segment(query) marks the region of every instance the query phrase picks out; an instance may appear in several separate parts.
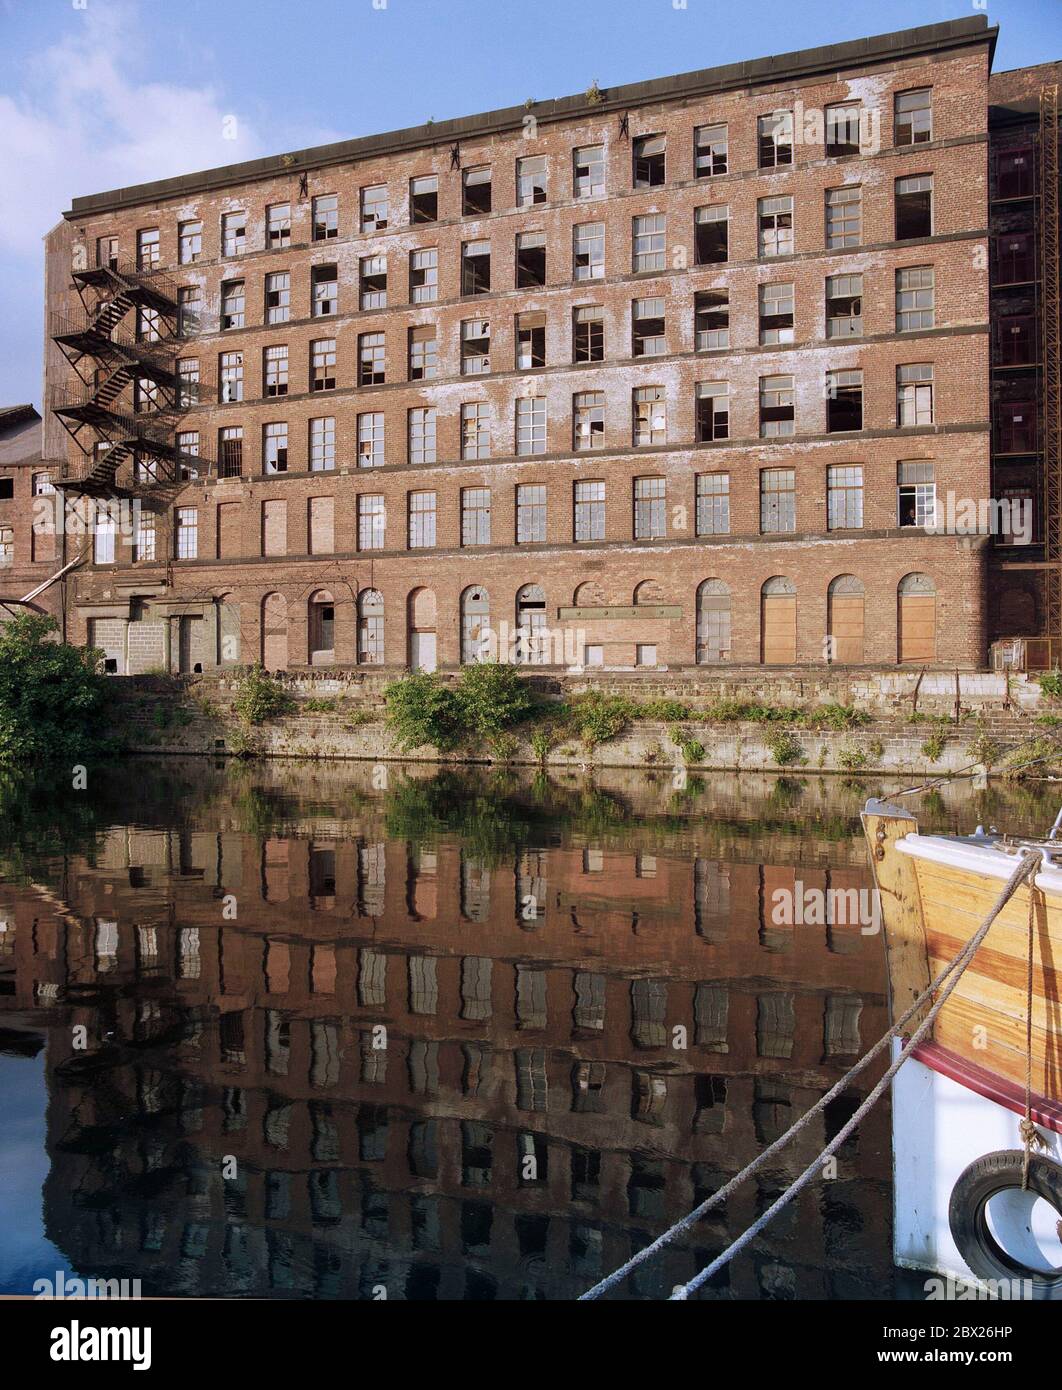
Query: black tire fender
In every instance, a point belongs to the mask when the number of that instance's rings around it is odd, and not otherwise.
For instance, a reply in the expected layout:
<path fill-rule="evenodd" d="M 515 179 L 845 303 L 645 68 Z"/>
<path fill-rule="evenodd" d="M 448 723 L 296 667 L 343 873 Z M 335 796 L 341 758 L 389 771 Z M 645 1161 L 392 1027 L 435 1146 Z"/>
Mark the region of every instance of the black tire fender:
<path fill-rule="evenodd" d="M 993 1235 L 987 1220 L 987 1206 L 992 1197 L 1004 1190 L 1021 1188 L 1025 1154 L 1019 1150 L 1002 1150 L 983 1155 L 968 1166 L 955 1183 L 949 1203 L 949 1224 L 954 1241 L 962 1257 L 976 1276 L 987 1281 L 1029 1281 L 1031 1298 L 1038 1300 L 1062 1301 L 1062 1268 L 1050 1273 L 1027 1267 L 1001 1247 Z M 1029 1190 L 1051 1205 L 1059 1217 L 1059 1232 L 1062 1237 L 1062 1164 L 1034 1153 L 1029 1164 Z"/>

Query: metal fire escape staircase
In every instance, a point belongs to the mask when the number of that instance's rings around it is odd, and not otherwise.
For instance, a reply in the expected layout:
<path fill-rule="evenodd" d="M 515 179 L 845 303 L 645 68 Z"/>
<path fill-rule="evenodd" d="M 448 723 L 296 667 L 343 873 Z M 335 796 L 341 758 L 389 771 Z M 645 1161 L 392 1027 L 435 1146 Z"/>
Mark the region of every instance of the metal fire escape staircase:
<path fill-rule="evenodd" d="M 81 304 L 81 312 L 50 314 L 49 333 L 72 367 L 76 378 L 52 390 L 48 404 L 77 444 L 83 458 L 68 463 L 55 485 L 86 496 L 112 496 L 179 481 L 186 466 L 175 445 L 175 419 L 191 402 L 182 400 L 176 367 L 176 289 L 168 277 L 155 270 L 112 261 L 107 264 L 71 272 Z M 206 461 L 196 457 L 195 468 L 201 469 Z"/>
<path fill-rule="evenodd" d="M 1045 631 L 1057 653 L 1062 642 L 1062 353 L 1060 313 L 1059 180 L 1059 86 L 1044 86 L 1040 93 L 1039 184 L 1042 382 L 1043 416 L 1045 579 Z"/>

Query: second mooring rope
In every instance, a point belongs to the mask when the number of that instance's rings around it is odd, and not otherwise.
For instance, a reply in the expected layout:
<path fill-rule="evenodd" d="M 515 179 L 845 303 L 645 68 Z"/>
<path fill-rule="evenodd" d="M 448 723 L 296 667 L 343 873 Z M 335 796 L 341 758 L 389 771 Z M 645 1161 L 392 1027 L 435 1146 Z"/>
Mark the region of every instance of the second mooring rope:
<path fill-rule="evenodd" d="M 684 1301 L 736 1255 L 819 1173 L 823 1161 L 839 1148 L 881 1096 L 899 1069 L 926 1035 L 997 916 L 1024 880 L 1033 878 L 1043 862 L 1043 851 L 1024 851 L 991 910 L 967 944 L 916 999 L 874 1046 L 807 1112 L 730 1181 L 611 1274 L 580 1296 L 577 1301 L 594 1301 L 623 1282 L 629 1274 L 694 1227 L 710 1209 L 724 1201 L 773 1154 L 804 1129 L 882 1051 L 939 988 L 942 993 L 875 1087 L 836 1135 L 805 1170 L 745 1232 L 690 1281 L 673 1292 L 669 1301 Z"/>

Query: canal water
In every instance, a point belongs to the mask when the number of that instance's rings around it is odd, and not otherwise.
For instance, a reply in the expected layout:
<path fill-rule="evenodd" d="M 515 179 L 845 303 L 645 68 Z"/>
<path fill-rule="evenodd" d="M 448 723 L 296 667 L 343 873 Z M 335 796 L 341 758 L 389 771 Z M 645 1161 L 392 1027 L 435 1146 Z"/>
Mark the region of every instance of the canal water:
<path fill-rule="evenodd" d="M 803 1113 L 887 1027 L 882 941 L 865 893 L 871 883 L 857 816 L 864 800 L 897 784 L 810 775 L 677 777 L 669 770 L 549 776 L 522 771 L 457 773 L 422 767 L 135 759 L 92 777 L 85 791 L 42 780 L 0 782 L 0 1292 L 28 1292 L 38 1278 L 139 1279 L 144 1295 L 397 1299 L 572 1299 L 719 1187 Z M 883 1103 L 839 1152 L 836 1171 L 813 1185 L 699 1296 L 709 1299 L 817 1299 L 920 1296 L 921 1284 L 891 1267 L 889 1112 Z M 618 1297 L 664 1298 L 740 1234 L 839 1129 L 874 1079 L 862 1083 L 684 1241 L 631 1277 Z M 1050 793 L 1004 785 L 977 792 L 964 782 L 914 798 L 925 826 L 967 832 L 978 822 L 1042 833 L 1056 813 Z"/>

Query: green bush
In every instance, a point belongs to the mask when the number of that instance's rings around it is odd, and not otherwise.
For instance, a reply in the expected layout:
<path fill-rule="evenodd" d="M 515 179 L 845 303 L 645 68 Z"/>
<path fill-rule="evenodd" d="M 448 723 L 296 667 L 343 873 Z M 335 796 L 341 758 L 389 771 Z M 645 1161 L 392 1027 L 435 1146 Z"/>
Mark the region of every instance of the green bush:
<path fill-rule="evenodd" d="M 929 761 L 935 763 L 939 761 L 944 751 L 947 742 L 947 738 L 944 732 L 937 730 L 921 746 L 921 752 Z"/>
<path fill-rule="evenodd" d="M 765 741 L 776 763 L 780 766 L 789 766 L 804 762 L 805 758 L 801 744 L 792 734 L 783 730 L 772 730 L 767 736 Z"/>
<path fill-rule="evenodd" d="M 0 628 L 0 764 L 19 764 L 26 767 L 55 762 L 79 762 L 110 749 L 109 740 L 100 731 L 110 726 L 108 681 L 102 670 L 102 653 L 95 649 L 82 649 L 54 639 L 59 627 L 55 619 L 42 614 L 20 613 Z"/>
<path fill-rule="evenodd" d="M 238 718 L 246 725 L 259 725 L 271 719 L 290 712 L 295 706 L 294 699 L 281 683 L 264 671 L 260 665 L 256 665 L 238 680 L 233 709 Z"/>
<path fill-rule="evenodd" d="M 1062 698 L 1062 670 L 1055 669 L 1037 677 L 1042 693 L 1052 698 Z"/>
<path fill-rule="evenodd" d="M 489 662 L 464 665 L 455 693 L 455 698 L 460 725 L 467 736 L 477 735 L 489 739 L 510 729 L 527 718 L 535 703 L 529 686 L 513 665 Z"/>
<path fill-rule="evenodd" d="M 452 749 L 460 742 L 463 732 L 458 704 L 453 691 L 434 673 L 418 671 L 390 683 L 385 689 L 386 723 L 399 747 L 408 751 L 430 745 L 442 751 Z"/>

